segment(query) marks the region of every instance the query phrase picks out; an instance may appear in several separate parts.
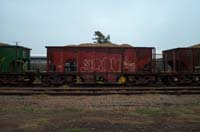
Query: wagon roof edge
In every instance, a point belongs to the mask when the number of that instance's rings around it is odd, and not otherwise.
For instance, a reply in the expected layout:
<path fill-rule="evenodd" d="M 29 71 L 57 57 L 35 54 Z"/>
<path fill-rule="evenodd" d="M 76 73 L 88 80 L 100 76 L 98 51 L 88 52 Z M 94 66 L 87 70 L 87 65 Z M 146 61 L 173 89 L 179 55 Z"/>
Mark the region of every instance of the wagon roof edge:
<path fill-rule="evenodd" d="M 14 47 L 18 47 L 30 50 L 33 50 L 30 48 L 18 45 L 17 46 L 15 45 L 0 45 L 0 47 L 8 47 L 13 48 Z"/>
<path fill-rule="evenodd" d="M 176 50 L 185 49 L 199 49 L 200 51 L 200 48 L 190 47 L 180 47 L 178 48 L 174 48 L 161 51 L 163 52 L 176 51 Z"/>
<path fill-rule="evenodd" d="M 148 48 L 155 49 L 155 47 L 99 47 L 101 46 L 97 47 L 85 46 L 81 47 L 77 46 L 44 46 L 47 48 L 121 48 L 132 49 L 141 48 L 145 48 L 143 49 L 147 48 L 150 49 Z"/>

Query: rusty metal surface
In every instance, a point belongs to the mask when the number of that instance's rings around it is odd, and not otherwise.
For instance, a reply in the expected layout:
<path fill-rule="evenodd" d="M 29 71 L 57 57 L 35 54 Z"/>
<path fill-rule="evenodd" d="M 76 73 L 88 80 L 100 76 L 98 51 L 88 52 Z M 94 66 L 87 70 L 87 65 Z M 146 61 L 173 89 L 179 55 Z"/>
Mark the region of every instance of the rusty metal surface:
<path fill-rule="evenodd" d="M 177 73 L 184 72 L 199 72 L 200 64 L 200 49 L 198 48 L 177 48 L 175 49 L 174 49 L 163 51 L 164 69 L 165 71 L 174 72 L 179 72 Z"/>
<path fill-rule="evenodd" d="M 50 65 L 54 64 L 55 66 L 55 71 L 58 72 L 64 72 L 65 70 L 64 63 L 67 61 L 75 61 L 77 64 L 77 71 L 80 72 L 132 72 L 146 70 L 151 70 L 152 56 L 152 48 L 115 48 L 117 47 L 112 48 L 102 47 L 96 48 L 92 47 L 84 48 L 83 47 L 79 48 L 78 47 L 74 48 L 69 47 L 69 48 L 64 47 L 66 48 L 59 47 L 61 48 L 47 48 L 47 54 L 48 62 L 49 62 L 47 66 L 49 71 L 50 69 Z"/>
<path fill-rule="evenodd" d="M 78 76 L 80 76 L 87 82 L 94 82 L 96 78 L 101 77 L 110 82 L 116 82 L 117 77 L 124 73 L 145 72 L 152 72 L 154 68 L 153 57 L 154 48 L 148 47 L 150 48 L 144 47 L 47 47 L 47 71 L 52 71 L 56 72 L 65 73 L 76 72 Z"/>

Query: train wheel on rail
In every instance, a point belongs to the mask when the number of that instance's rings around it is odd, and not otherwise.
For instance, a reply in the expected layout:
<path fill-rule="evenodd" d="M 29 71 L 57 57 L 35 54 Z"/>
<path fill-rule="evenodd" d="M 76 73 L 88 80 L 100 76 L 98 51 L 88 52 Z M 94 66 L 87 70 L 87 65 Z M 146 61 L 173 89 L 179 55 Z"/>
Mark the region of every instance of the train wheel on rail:
<path fill-rule="evenodd" d="M 193 80 L 192 76 L 179 76 L 178 78 L 179 80 L 178 85 L 190 85 L 188 86 L 192 85 L 193 81 L 191 80 Z"/>
<path fill-rule="evenodd" d="M 44 86 L 51 86 L 51 83 L 49 79 L 49 76 L 41 76 L 41 84 Z"/>
<path fill-rule="evenodd" d="M 22 79 L 21 78 L 20 76 L 11 75 L 9 78 L 7 75 L 7 84 L 10 85 L 20 85 L 20 82 L 18 80 Z"/>
<path fill-rule="evenodd" d="M 41 80 L 42 80 L 42 85 L 45 86 L 58 86 L 65 85 L 63 84 L 67 81 L 66 80 L 64 76 L 60 76 L 52 75 L 50 76 L 43 76 Z"/>
<path fill-rule="evenodd" d="M 154 84 L 156 85 L 154 86 L 163 86 L 165 83 L 165 77 L 159 75 L 155 77 L 157 78 L 156 79 Z"/>
<path fill-rule="evenodd" d="M 140 85 L 144 86 L 145 85 L 149 85 L 150 81 L 148 76 L 137 76 L 136 79 L 136 85 Z"/>
<path fill-rule="evenodd" d="M 195 86 L 200 86 L 200 76 L 194 76 L 192 81 L 192 85 Z"/>
<path fill-rule="evenodd" d="M 168 78 L 167 85 L 172 86 L 178 86 L 179 82 L 179 78 L 176 76 L 169 76 Z"/>
<path fill-rule="evenodd" d="M 67 76 L 66 79 L 66 84 L 68 85 L 72 85 L 76 83 L 76 76 Z"/>
<path fill-rule="evenodd" d="M 150 86 L 155 86 L 156 84 L 157 79 L 156 76 L 152 75 L 147 76 L 146 78 L 148 81 L 147 85 Z"/>
<path fill-rule="evenodd" d="M 8 81 L 7 77 L 3 75 L 3 76 L 0 77 L 0 82 L 1 86 L 4 86 L 8 84 Z"/>
<path fill-rule="evenodd" d="M 3 82 L 1 78 L 0 79 L 0 86 L 3 86 Z"/>
<path fill-rule="evenodd" d="M 32 84 L 35 79 L 34 76 L 24 75 L 19 75 L 17 80 L 16 81 L 17 85 L 23 86 L 27 86 Z"/>
<path fill-rule="evenodd" d="M 66 81 L 65 77 L 63 76 L 55 76 L 53 81 L 53 85 L 59 86 L 64 85 L 64 84 Z"/>

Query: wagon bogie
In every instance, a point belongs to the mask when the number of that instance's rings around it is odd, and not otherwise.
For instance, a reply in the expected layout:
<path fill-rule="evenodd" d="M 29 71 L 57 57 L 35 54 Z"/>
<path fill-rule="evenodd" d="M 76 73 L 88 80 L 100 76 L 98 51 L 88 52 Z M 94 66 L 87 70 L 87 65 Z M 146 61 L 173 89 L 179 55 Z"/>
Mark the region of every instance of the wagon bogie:
<path fill-rule="evenodd" d="M 156 79 L 155 75 L 150 75 L 146 74 L 148 75 L 140 74 L 142 75 L 134 75 L 128 76 L 128 83 L 131 84 L 136 85 L 140 85 L 151 86 L 155 84 L 156 80 Z"/>
<path fill-rule="evenodd" d="M 43 85 L 46 86 L 52 86 L 50 85 L 55 86 L 63 85 L 66 81 L 66 77 L 65 76 L 53 75 L 45 75 L 47 76 L 42 76 L 41 79 Z"/>
<path fill-rule="evenodd" d="M 15 73 L 17 74 L 5 73 L 3 74 L 1 74 L 0 77 L 0 85 L 5 86 L 5 85 L 9 86 L 10 85 L 15 86 L 15 85 L 19 86 L 32 84 L 35 78 L 34 74 L 32 73 L 20 73 L 22 74 L 18 73 L 19 74 Z"/>
<path fill-rule="evenodd" d="M 193 79 L 193 84 L 196 86 L 200 86 L 200 75 L 196 75 L 198 76 L 194 76 Z"/>

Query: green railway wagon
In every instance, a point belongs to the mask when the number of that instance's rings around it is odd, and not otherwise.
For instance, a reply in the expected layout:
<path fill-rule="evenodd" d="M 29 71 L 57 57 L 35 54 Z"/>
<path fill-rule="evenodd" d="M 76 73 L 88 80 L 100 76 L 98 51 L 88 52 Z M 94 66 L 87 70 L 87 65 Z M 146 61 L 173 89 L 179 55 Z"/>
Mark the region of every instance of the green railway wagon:
<path fill-rule="evenodd" d="M 0 72 L 3 73 L 20 73 L 25 72 L 30 69 L 30 51 L 31 49 L 25 47 L 14 45 L 2 44 L 1 42 L 0 47 Z"/>

